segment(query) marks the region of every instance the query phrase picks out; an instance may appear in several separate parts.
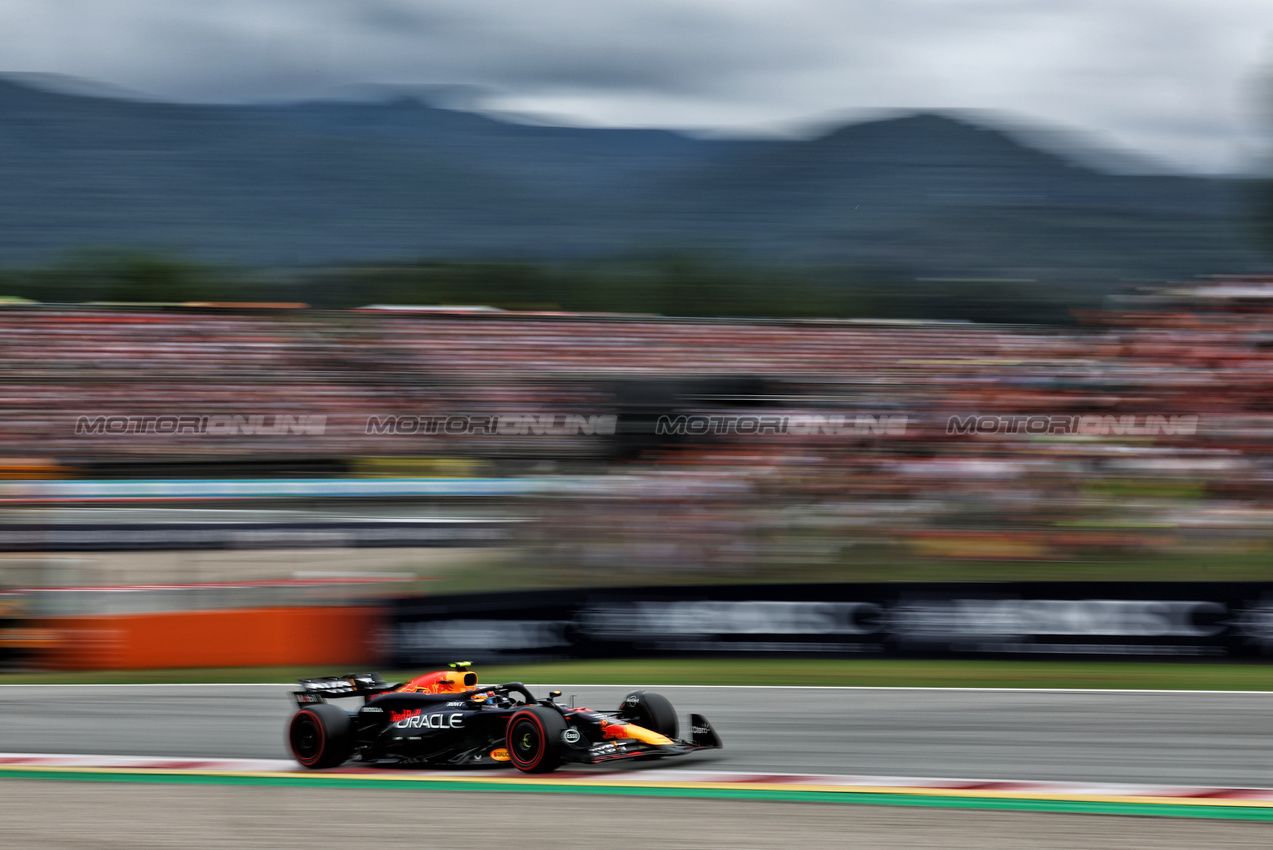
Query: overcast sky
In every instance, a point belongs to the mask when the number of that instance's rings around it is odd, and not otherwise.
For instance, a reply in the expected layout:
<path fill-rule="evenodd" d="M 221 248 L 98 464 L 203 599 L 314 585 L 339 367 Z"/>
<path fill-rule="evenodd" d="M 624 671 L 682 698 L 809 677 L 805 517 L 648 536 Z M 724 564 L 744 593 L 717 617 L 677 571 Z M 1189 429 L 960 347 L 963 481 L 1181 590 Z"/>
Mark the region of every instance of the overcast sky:
<path fill-rule="evenodd" d="M 356 83 L 473 84 L 485 90 L 484 107 L 558 117 L 564 122 L 611 126 L 774 129 L 889 108 L 966 108 L 996 110 L 1092 133 L 1099 139 L 1195 171 L 1229 171 L 1250 163 L 1260 148 L 1259 80 L 1273 62 L 1273 0 L 676 0 L 212 0 L 0 0 L 0 68 L 7 71 L 69 74 L 175 100 L 229 101 L 324 95 Z"/>

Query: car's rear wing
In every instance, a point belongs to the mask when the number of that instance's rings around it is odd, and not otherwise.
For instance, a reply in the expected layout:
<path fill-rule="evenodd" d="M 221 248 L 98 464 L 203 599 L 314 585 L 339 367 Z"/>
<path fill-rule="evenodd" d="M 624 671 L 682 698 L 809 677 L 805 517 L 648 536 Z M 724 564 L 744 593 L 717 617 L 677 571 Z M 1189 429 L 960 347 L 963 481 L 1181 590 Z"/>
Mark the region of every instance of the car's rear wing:
<path fill-rule="evenodd" d="M 298 680 L 302 690 L 293 692 L 298 706 L 310 705 L 323 702 L 329 698 L 363 697 L 367 699 L 378 694 L 389 692 L 399 687 L 399 683 L 386 683 L 378 673 L 360 673 Z"/>

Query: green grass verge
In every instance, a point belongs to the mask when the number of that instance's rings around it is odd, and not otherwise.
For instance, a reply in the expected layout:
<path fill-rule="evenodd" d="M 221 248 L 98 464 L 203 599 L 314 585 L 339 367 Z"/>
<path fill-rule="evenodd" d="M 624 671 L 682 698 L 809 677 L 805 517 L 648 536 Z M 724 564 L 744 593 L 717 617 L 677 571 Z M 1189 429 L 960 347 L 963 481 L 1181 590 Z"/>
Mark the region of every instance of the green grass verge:
<path fill-rule="evenodd" d="M 512 556 L 469 563 L 448 569 L 432 564 L 419 566 L 416 573 L 431 580 L 427 588 L 429 595 L 570 587 L 699 584 L 988 581 L 1273 581 L 1273 560 L 1269 552 L 1114 556 L 1051 560 L 928 559 L 894 547 L 864 546 L 851 548 L 821 563 L 802 562 L 795 554 L 780 563 L 717 571 L 645 568 L 638 571 L 599 572 L 594 568 Z"/>
<path fill-rule="evenodd" d="M 522 681 L 532 683 L 592 684 L 785 685 L 846 686 L 1216 690 L 1273 691 L 1273 665 L 1208 662 L 1191 663 L 972 661 L 777 659 L 729 659 L 706 659 L 581 661 L 479 668 L 483 682 Z M 291 682 L 300 677 L 345 673 L 349 669 L 309 668 L 196 669 L 75 673 L 16 673 L 0 675 L 0 684 L 96 683 L 101 684 L 157 683 Z M 387 680 L 403 680 L 423 671 L 383 671 Z"/>

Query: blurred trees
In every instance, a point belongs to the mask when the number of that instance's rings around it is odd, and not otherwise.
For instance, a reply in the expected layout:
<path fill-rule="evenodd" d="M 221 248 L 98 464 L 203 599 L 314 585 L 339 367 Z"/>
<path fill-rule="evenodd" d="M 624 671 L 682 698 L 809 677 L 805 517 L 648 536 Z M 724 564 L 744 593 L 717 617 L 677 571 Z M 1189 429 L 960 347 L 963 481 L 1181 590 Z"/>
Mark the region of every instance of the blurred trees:
<path fill-rule="evenodd" d="M 76 253 L 57 263 L 32 269 L 0 272 L 0 295 L 19 296 L 45 302 L 89 302 L 179 303 L 188 301 L 234 300 L 251 295 L 252 287 L 239 275 L 228 270 L 144 251 L 91 250 Z"/>
<path fill-rule="evenodd" d="M 0 272 L 0 296 L 19 296 L 45 302 L 95 301 L 161 303 L 196 301 L 239 301 L 302 302 L 324 308 L 349 308 L 372 304 L 488 306 L 511 310 L 642 313 L 695 317 L 850 318 L 927 319 L 1003 322 L 1060 323 L 1069 321 L 1072 306 L 1087 306 L 1081 293 L 1059 291 L 1041 282 L 985 279 L 918 279 L 902 269 L 851 267 L 805 269 L 745 267 L 723 259 L 678 255 L 550 263 L 521 261 L 424 261 L 266 271 L 225 268 L 146 252 L 96 251 L 79 253 L 59 263 L 32 269 Z"/>

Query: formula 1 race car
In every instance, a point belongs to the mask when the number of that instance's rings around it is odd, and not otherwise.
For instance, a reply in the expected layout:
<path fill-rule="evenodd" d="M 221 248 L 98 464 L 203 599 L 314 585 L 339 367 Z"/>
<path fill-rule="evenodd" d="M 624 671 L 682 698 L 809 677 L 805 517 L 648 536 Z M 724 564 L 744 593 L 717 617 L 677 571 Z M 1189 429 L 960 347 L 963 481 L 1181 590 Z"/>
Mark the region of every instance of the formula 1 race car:
<path fill-rule="evenodd" d="M 523 772 L 550 772 L 564 763 L 598 764 L 617 760 L 657 758 L 722 747 L 719 737 L 705 717 L 691 713 L 691 739 L 678 740 L 678 717 L 670 702 L 659 694 L 638 690 L 628 693 L 616 711 L 602 711 L 558 704 L 559 690 L 537 701 L 521 682 L 483 686 L 465 661 L 448 670 L 427 674 L 405 684 L 389 683 L 373 673 L 300 680 L 301 690 L 293 693 L 298 707 L 286 730 L 291 753 L 302 766 L 315 769 L 336 767 L 352 759 L 365 764 L 445 767 L 511 764 Z M 365 703 L 352 713 L 325 700 L 361 696 Z"/>

